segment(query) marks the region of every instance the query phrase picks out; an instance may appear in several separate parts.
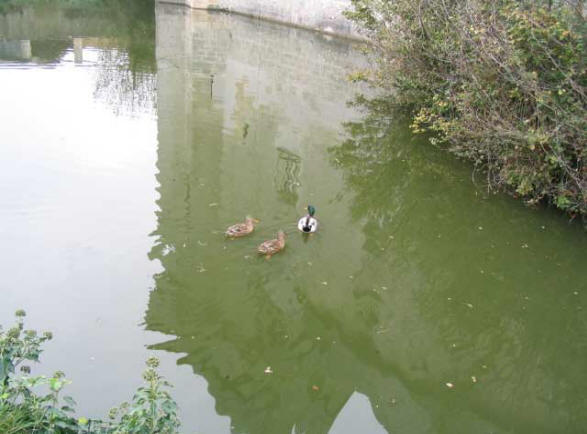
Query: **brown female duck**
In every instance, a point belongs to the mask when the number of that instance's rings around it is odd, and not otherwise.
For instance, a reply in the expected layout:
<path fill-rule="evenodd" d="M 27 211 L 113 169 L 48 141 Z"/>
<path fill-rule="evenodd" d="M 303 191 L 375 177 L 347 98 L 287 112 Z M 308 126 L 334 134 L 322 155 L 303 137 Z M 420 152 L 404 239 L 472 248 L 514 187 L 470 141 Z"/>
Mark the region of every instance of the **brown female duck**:
<path fill-rule="evenodd" d="M 269 259 L 272 255 L 277 253 L 284 249 L 285 245 L 285 234 L 281 229 L 277 234 L 277 238 L 269 240 L 264 242 L 258 246 L 257 250 L 259 254 L 265 255 L 266 259 Z"/>
<path fill-rule="evenodd" d="M 255 223 L 259 223 L 259 220 L 247 216 L 244 223 L 238 223 L 228 227 L 224 234 L 228 237 L 233 238 L 241 237 L 252 233 L 255 227 Z"/>

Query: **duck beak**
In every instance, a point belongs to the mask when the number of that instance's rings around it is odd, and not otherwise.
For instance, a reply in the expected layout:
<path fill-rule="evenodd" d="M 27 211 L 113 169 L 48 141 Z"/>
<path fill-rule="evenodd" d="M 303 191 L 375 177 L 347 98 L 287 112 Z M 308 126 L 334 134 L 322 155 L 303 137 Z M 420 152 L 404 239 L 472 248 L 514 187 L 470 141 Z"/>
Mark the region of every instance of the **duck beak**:
<path fill-rule="evenodd" d="M 253 218 L 253 222 L 257 224 L 260 223 L 260 220 Z"/>

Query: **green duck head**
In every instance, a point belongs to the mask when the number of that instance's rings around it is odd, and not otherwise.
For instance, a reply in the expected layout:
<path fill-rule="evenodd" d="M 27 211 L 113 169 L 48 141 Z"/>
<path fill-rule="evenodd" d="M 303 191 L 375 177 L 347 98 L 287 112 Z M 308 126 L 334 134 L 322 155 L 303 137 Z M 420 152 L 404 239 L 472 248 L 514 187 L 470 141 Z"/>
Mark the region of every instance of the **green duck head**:
<path fill-rule="evenodd" d="M 311 217 L 313 217 L 316 211 L 315 207 L 311 205 L 308 205 L 307 210 L 308 208 L 308 212 Z"/>

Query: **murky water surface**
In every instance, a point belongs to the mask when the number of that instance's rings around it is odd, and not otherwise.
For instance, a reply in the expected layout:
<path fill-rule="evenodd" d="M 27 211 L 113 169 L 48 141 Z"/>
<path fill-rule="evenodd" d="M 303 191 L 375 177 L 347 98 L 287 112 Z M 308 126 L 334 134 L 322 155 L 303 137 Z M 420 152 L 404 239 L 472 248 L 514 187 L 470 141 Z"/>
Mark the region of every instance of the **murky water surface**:
<path fill-rule="evenodd" d="M 79 415 L 104 416 L 109 407 L 129 398 L 140 379 L 144 359 L 151 353 L 161 357 L 163 374 L 174 383 L 185 432 L 286 433 L 580 433 L 587 427 L 587 259 L 583 228 L 548 210 L 531 210 L 510 198 L 486 193 L 481 180 L 471 176 L 470 167 L 412 137 L 401 120 L 383 127 L 345 104 L 358 89 L 343 80 L 360 59 L 349 43 L 303 31 L 231 16 L 158 5 L 154 17 L 150 9 L 107 11 L 49 7 L 0 15 L 0 141 L 1 323 L 7 325 L 15 308 L 27 309 L 29 326 L 53 330 L 56 337 L 48 346 L 37 374 L 62 368 L 73 381 L 69 391 L 79 400 Z M 288 234 L 286 250 L 267 261 L 255 255 L 255 246 L 281 229 Z M 221 232 L 248 214 L 262 220 L 251 237 L 228 241 Z M 296 232 L 295 224 L 309 202 L 315 206 L 322 229 L 309 239 Z"/>

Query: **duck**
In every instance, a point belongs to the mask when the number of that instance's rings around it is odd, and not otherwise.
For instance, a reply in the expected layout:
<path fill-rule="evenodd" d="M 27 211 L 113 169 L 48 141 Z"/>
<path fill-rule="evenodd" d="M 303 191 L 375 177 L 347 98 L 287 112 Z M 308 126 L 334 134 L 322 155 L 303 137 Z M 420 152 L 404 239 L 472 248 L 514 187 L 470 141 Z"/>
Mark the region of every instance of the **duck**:
<path fill-rule="evenodd" d="M 306 233 L 313 233 L 317 231 L 318 226 L 318 222 L 314 215 L 316 211 L 314 206 L 308 205 L 307 209 L 309 214 L 299 219 L 297 227 L 301 232 Z"/>
<path fill-rule="evenodd" d="M 255 227 L 255 223 L 259 223 L 259 220 L 253 218 L 249 216 L 247 216 L 244 223 L 238 223 L 231 226 L 226 229 L 225 234 L 227 237 L 234 238 L 242 237 L 247 235 L 253 232 Z"/>
<path fill-rule="evenodd" d="M 279 230 L 277 234 L 277 238 L 265 241 L 258 246 L 257 250 L 259 254 L 265 255 L 266 259 L 270 259 L 272 255 L 277 253 L 284 249 L 285 245 L 285 234 L 283 230 Z"/>

